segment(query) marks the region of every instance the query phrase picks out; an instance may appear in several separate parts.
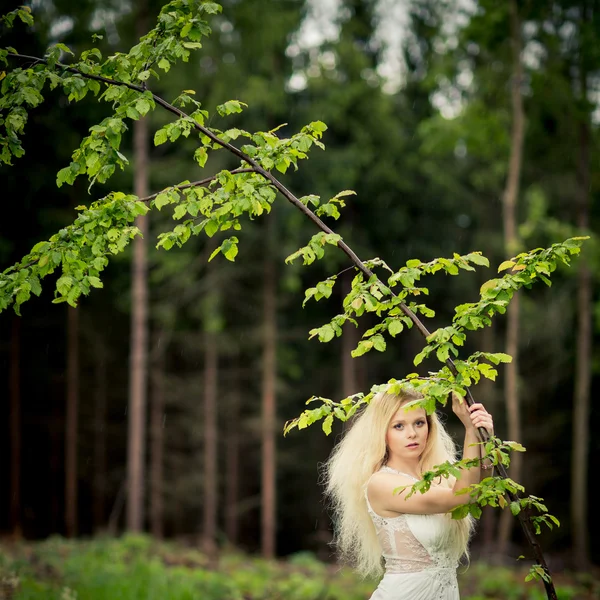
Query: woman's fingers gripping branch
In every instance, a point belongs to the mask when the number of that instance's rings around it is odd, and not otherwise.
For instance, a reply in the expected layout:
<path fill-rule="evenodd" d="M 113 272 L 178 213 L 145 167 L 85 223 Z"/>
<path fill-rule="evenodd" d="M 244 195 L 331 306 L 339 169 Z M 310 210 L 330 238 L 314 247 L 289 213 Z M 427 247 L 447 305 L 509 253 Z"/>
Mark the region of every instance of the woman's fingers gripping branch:
<path fill-rule="evenodd" d="M 460 398 L 457 394 L 452 393 L 452 407 L 453 411 L 467 429 L 476 429 L 481 427 L 487 430 L 490 436 L 494 435 L 493 422 L 493 417 L 485 408 L 482 403 L 475 403 L 469 406 L 464 399 Z"/>

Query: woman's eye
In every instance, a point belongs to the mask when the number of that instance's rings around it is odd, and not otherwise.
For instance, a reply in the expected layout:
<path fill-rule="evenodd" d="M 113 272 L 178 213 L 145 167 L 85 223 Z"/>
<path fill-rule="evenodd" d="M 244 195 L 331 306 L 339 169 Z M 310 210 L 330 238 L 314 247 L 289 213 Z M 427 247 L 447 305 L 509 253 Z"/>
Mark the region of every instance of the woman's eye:
<path fill-rule="evenodd" d="M 394 426 L 396 429 L 400 429 L 403 428 L 403 425 L 401 424 L 397 424 Z"/>
<path fill-rule="evenodd" d="M 419 426 L 423 426 L 425 423 L 425 421 L 421 421 L 423 420 L 417 422 L 418 427 Z"/>

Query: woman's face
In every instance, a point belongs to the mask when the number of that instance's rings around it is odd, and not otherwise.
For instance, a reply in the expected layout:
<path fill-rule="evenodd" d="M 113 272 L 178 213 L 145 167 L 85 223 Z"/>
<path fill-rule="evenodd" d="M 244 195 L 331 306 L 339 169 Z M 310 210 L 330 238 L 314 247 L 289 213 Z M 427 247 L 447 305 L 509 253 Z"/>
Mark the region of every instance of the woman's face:
<path fill-rule="evenodd" d="M 422 408 L 410 409 L 406 410 L 402 405 L 393 416 L 389 423 L 386 435 L 386 444 L 388 449 L 389 455 L 401 459 L 414 459 L 419 457 L 424 451 L 428 436 L 428 423 L 425 410 Z"/>

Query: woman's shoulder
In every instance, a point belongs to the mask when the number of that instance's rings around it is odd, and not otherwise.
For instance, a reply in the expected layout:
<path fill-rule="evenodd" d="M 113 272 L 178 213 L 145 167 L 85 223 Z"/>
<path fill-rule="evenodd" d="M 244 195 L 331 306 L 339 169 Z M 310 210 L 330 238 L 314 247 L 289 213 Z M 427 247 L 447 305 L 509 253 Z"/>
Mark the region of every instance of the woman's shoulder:
<path fill-rule="evenodd" d="M 414 479 L 407 475 L 384 470 L 380 470 L 373 473 L 368 482 L 366 487 L 367 499 L 372 510 L 379 516 L 383 518 L 397 518 L 403 514 L 396 509 L 389 506 L 389 499 L 398 488 L 409 487 L 415 482 Z"/>
<path fill-rule="evenodd" d="M 390 488 L 394 489 L 405 485 L 412 486 L 417 480 L 410 475 L 384 468 L 382 468 L 372 474 L 367 484 L 368 491 L 377 494 L 377 492 L 388 492 Z"/>

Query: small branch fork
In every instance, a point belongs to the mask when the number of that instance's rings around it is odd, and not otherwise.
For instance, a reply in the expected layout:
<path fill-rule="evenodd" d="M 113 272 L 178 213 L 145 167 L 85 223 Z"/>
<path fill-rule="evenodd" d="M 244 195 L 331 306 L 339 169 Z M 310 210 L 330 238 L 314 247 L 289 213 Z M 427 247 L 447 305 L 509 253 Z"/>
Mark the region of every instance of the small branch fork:
<path fill-rule="evenodd" d="M 261 175 L 267 180 L 290 202 L 327 234 L 334 233 L 318 216 L 305 205 L 272 174 L 234 145 L 221 139 L 209 129 L 198 123 L 185 112 L 169 103 L 159 96 L 150 91 L 155 103 L 177 116 L 190 121 L 195 129 L 246 163 L 250 168 L 242 168 L 231 171 L 232 173 L 255 172 Z M 545 558 L 526 515 L 521 511 L 517 516 L 536 560 L 548 576 L 543 581 L 549 600 L 558 600 Z M 56 62 L 56 67 L 68 72 L 109 85 L 123 86 L 143 94 L 149 92 L 142 86 L 116 81 L 105 77 L 84 73 L 75 68 Z M 371 278 L 374 274 L 345 242 L 341 239 L 337 245 L 349 258 L 357 269 L 363 273 L 367 278 Z M 402 301 L 399 306 L 403 313 L 410 318 L 414 325 L 425 338 L 431 334 L 419 317 Z M 47 63 L 45 59 L 10 52 L 7 57 L 29 60 L 39 63 Z M 211 177 L 197 182 L 173 187 L 180 190 L 207 184 L 215 178 Z M 496 468 L 503 479 L 509 478 L 504 464 L 499 463 Z M 452 359 L 448 357 L 446 364 L 454 375 L 459 374 Z M 488 432 L 483 428 L 478 428 L 480 438 L 484 443 L 489 440 Z M 467 388 L 465 400 L 470 407 L 475 401 L 469 388 Z M 519 494 L 506 491 L 511 501 L 519 501 Z M 147 202 L 156 197 L 157 193 L 139 200 Z M 391 289 L 392 295 L 397 296 Z"/>

